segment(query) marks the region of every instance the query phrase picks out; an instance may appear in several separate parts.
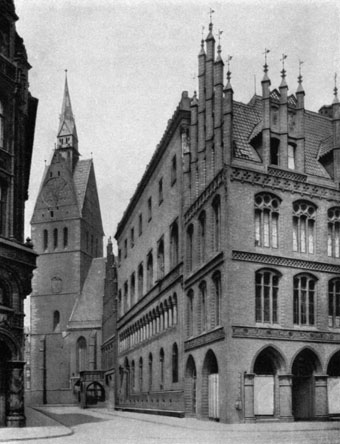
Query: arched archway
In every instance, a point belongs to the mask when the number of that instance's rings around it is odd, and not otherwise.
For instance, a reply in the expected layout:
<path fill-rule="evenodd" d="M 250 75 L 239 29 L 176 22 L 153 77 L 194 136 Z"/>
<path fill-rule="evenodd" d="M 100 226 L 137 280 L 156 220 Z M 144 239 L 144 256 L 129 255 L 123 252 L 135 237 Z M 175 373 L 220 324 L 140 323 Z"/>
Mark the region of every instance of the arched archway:
<path fill-rule="evenodd" d="M 284 372 L 286 367 L 284 359 L 279 351 L 270 345 L 259 352 L 253 364 L 254 384 L 254 412 L 255 416 L 279 416 L 280 408 L 279 402 L 280 392 L 279 380 L 278 375 Z"/>
<path fill-rule="evenodd" d="M 315 374 L 322 372 L 322 367 L 319 359 L 314 351 L 308 348 L 305 348 L 297 354 L 293 362 L 292 369 L 293 380 L 292 387 L 292 414 L 296 420 L 313 418 L 315 414 L 315 383 L 314 378 Z"/>
<path fill-rule="evenodd" d="M 191 415 L 196 415 L 196 400 L 197 378 L 197 374 L 195 362 L 192 356 L 190 355 L 187 360 L 185 374 L 185 397 L 184 395 L 185 401 L 185 408 L 186 414 Z"/>
<path fill-rule="evenodd" d="M 327 369 L 328 379 L 327 383 L 328 397 L 328 411 L 330 415 L 340 415 L 340 350 L 333 354 L 333 355 L 329 361 Z"/>
<path fill-rule="evenodd" d="M 97 382 L 93 382 L 87 386 L 86 393 L 86 404 L 88 405 L 92 405 L 105 401 L 105 391 L 101 384 Z"/>
<path fill-rule="evenodd" d="M 213 351 L 209 350 L 206 355 L 204 361 L 202 371 L 202 416 L 210 419 L 219 420 L 219 378 L 218 365 L 216 357 Z"/>

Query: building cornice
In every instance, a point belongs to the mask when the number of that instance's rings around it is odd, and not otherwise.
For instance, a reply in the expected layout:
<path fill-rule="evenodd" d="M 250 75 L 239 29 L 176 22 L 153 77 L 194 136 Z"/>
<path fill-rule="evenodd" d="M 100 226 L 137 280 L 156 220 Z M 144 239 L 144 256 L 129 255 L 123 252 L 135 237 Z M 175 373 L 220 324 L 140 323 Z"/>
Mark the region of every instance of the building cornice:
<path fill-rule="evenodd" d="M 263 265 L 278 266 L 301 269 L 317 272 L 325 272 L 335 274 L 340 274 L 340 265 L 336 265 L 328 263 L 322 262 L 318 262 L 311 260 L 307 260 L 297 259 L 289 257 L 285 257 L 268 255 L 257 253 L 253 253 L 244 251 L 240 251 L 232 250 L 232 259 L 234 260 L 257 263 L 258 265 L 263 264 Z"/>

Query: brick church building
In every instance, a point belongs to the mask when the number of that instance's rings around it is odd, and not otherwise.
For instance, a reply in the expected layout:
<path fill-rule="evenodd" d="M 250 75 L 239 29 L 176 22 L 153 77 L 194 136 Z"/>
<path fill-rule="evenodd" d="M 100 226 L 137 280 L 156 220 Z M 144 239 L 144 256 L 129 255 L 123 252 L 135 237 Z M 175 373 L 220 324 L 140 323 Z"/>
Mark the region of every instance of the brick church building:
<path fill-rule="evenodd" d="M 284 64 L 281 72 L 282 80 L 277 88 L 271 89 L 266 53 L 261 95 L 254 95 L 247 104 L 234 101 L 229 65 L 225 80 L 220 44 L 216 47 L 211 22 L 208 35 L 202 43 L 198 59 L 198 93 L 190 100 L 185 92 L 118 226 L 116 237 L 118 244 L 118 290 L 117 327 L 118 349 L 116 403 L 122 409 L 165 411 L 170 414 L 195 416 L 229 422 L 253 422 L 265 419 L 288 421 L 303 419 L 326 419 L 340 414 L 340 105 L 335 85 L 333 103 L 321 108 L 318 113 L 305 109 L 302 75 L 298 76 L 295 94 L 289 94 Z"/>
<path fill-rule="evenodd" d="M 31 67 L 28 62 L 26 50 L 22 38 L 16 33 L 16 23 L 18 17 L 12 0 L 0 0 L 0 358 L 0 427 L 6 426 L 15 427 L 25 425 L 23 372 L 25 356 L 24 351 L 24 298 L 31 293 L 31 279 L 36 259 L 30 240 L 24 241 L 24 216 L 25 202 L 28 197 L 28 188 L 37 106 L 38 102 L 30 93 L 28 87 L 28 73 Z"/>
<path fill-rule="evenodd" d="M 29 402 L 36 404 L 49 403 L 71 403 L 80 401 L 81 372 L 91 371 L 94 384 L 87 389 L 95 395 L 103 390 L 102 380 L 100 356 L 102 317 L 102 302 L 106 268 L 102 245 L 103 231 L 94 168 L 92 159 L 79 160 L 78 137 L 69 94 L 68 83 L 66 77 L 64 94 L 56 145 L 50 165 L 46 166 L 31 222 L 34 248 L 39 255 L 32 285 L 33 290 L 31 297 L 31 335 L 30 339 L 31 377 L 30 389 L 27 393 Z"/>

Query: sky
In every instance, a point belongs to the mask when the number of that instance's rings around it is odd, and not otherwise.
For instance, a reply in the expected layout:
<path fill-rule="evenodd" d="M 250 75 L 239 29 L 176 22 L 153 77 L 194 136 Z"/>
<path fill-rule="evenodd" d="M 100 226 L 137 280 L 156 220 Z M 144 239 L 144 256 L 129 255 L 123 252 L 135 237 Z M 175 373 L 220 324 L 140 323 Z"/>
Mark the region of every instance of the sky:
<path fill-rule="evenodd" d="M 335 71 L 340 74 L 340 3 L 336 0 L 296 0 L 292 2 L 280 0 L 263 1 L 259 0 L 217 1 L 181 0 L 14 0 L 18 17 L 17 31 L 24 39 L 31 68 L 29 76 L 31 94 L 39 99 L 28 200 L 26 207 L 26 236 L 30 235 L 30 222 L 46 161 L 50 162 L 56 139 L 64 89 L 65 68 L 68 70 L 68 82 L 78 135 L 81 159 L 93 157 L 105 236 L 114 236 L 117 226 L 176 107 L 184 90 L 192 96 L 197 87 L 197 56 L 199 52 L 202 32 L 205 38 L 208 30 L 210 7 L 216 12 L 212 13 L 216 41 L 219 28 L 221 33 L 222 57 L 232 56 L 230 67 L 235 100 L 247 103 L 255 92 L 261 93 L 265 47 L 271 50 L 268 54 L 269 75 L 273 88 L 279 87 L 282 53 L 287 55 L 285 63 L 289 93 L 296 92 L 299 60 L 303 60 L 302 69 L 306 108 L 316 111 L 323 105 L 332 103 Z"/>

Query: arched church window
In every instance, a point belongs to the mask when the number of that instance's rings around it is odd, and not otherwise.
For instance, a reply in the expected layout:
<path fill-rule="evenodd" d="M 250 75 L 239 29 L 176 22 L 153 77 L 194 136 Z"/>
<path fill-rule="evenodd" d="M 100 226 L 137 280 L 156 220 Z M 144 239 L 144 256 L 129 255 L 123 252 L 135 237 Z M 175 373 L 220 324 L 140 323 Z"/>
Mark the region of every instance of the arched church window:
<path fill-rule="evenodd" d="M 58 246 L 58 230 L 56 227 L 53 231 L 53 240 L 54 248 L 55 250 Z"/>
<path fill-rule="evenodd" d="M 86 340 L 85 338 L 81 336 L 77 341 L 76 349 L 76 372 L 78 373 L 86 369 L 87 355 L 87 345 Z"/>

